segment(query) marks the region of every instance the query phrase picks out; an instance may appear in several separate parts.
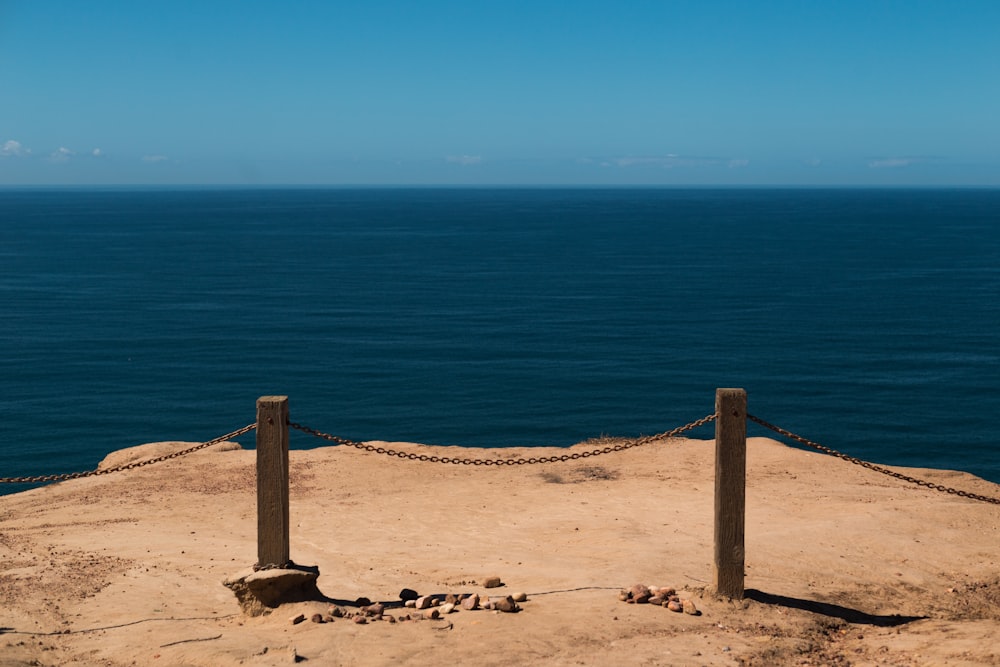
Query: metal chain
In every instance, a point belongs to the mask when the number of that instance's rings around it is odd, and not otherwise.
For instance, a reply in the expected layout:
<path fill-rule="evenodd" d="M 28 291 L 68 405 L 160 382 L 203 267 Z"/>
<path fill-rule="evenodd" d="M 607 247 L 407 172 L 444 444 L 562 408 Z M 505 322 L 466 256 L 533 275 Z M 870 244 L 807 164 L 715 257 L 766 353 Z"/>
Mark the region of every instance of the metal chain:
<path fill-rule="evenodd" d="M 26 477 L 0 478 L 0 483 L 33 483 L 62 481 L 106 474 L 133 469 L 179 457 L 204 448 L 238 437 L 255 429 L 256 422 L 237 430 L 187 449 L 154 458 L 110 468 L 82 472 Z"/>
<path fill-rule="evenodd" d="M 652 442 L 678 436 L 683 433 L 716 420 L 716 415 L 712 414 L 688 424 L 657 435 L 646 436 L 600 449 L 555 456 L 509 459 L 481 459 L 442 457 L 400 451 L 355 441 L 328 434 L 293 422 L 289 422 L 290 427 L 337 444 L 352 447 L 369 452 L 406 459 L 437 463 L 477 466 L 543 464 L 576 460 L 625 450 Z"/>
<path fill-rule="evenodd" d="M 910 483 L 946 493 L 984 502 L 1000 505 L 1000 498 L 991 497 L 968 492 L 912 477 L 845 454 L 828 447 L 819 444 L 785 430 L 753 415 L 747 413 L 747 419 L 795 441 L 824 453 L 894 478 Z"/>

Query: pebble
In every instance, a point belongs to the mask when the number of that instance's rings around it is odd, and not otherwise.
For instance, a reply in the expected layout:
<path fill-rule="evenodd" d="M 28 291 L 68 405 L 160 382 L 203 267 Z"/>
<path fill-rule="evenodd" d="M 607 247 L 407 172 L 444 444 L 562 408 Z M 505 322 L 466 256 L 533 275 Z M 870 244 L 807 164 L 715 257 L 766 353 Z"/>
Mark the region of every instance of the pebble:
<path fill-rule="evenodd" d="M 355 602 L 356 605 L 360 607 L 372 605 L 372 601 L 366 597 L 359 597 Z"/>
<path fill-rule="evenodd" d="M 433 596 L 422 596 L 415 601 L 415 608 L 420 610 L 427 609 L 433 606 L 434 602 Z"/>
<path fill-rule="evenodd" d="M 332 606 L 329 610 L 330 615 L 335 618 L 341 618 L 345 616 L 344 610 L 338 606 Z"/>
<path fill-rule="evenodd" d="M 357 615 L 359 616 L 354 616 L 352 620 L 356 624 L 367 624 L 368 621 L 366 617 L 362 615 Z"/>
<path fill-rule="evenodd" d="M 440 618 L 441 614 L 440 610 L 436 608 L 432 608 L 424 612 L 424 618 L 430 620 L 435 620 Z"/>
<path fill-rule="evenodd" d="M 380 603 L 375 603 L 361 609 L 365 615 L 377 617 L 382 615 L 384 611 L 384 605 Z"/>
<path fill-rule="evenodd" d="M 306 618 L 304 614 L 299 614 L 294 616 L 289 619 L 291 624 L 295 625 L 303 622 Z"/>
<path fill-rule="evenodd" d="M 322 615 L 318 613 L 312 615 L 310 620 L 314 623 L 323 623 L 324 619 Z"/>
<path fill-rule="evenodd" d="M 415 608 L 416 606 L 416 601 L 415 599 L 411 599 L 404 602 L 404 606 L 408 608 Z"/>
<path fill-rule="evenodd" d="M 528 597 L 526 593 L 522 592 L 519 592 L 512 595 L 515 602 L 523 602 L 527 601 Z"/>
<path fill-rule="evenodd" d="M 478 609 L 480 603 L 480 599 L 479 595 L 475 593 L 461 600 L 461 607 L 466 610 L 474 610 Z"/>
<path fill-rule="evenodd" d="M 444 602 L 447 604 L 457 604 L 459 600 L 457 596 L 449 592 L 445 597 Z"/>
<path fill-rule="evenodd" d="M 441 615 L 446 615 L 452 613 L 455 609 L 455 604 L 447 602 L 439 607 Z"/>
<path fill-rule="evenodd" d="M 678 612 L 683 612 L 683 605 L 679 601 L 673 600 L 669 600 L 665 606 L 671 611 Z"/>
<path fill-rule="evenodd" d="M 502 587 L 503 583 L 500 577 L 490 577 L 485 580 L 483 584 L 484 588 L 493 588 Z"/>
<path fill-rule="evenodd" d="M 407 588 L 403 588 L 399 594 L 399 598 L 404 601 L 415 600 L 420 597 L 418 593 L 411 589 Z"/>
<path fill-rule="evenodd" d="M 686 599 L 681 602 L 683 611 L 685 614 L 694 615 L 700 615 L 699 611 L 691 599 Z"/>

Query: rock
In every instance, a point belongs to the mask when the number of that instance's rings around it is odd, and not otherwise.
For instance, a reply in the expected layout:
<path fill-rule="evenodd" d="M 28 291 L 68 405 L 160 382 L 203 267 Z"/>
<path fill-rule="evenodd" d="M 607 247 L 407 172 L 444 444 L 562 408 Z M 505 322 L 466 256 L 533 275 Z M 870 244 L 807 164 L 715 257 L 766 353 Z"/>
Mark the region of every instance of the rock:
<path fill-rule="evenodd" d="M 418 593 L 410 588 L 405 588 L 400 591 L 399 596 L 400 599 L 405 602 L 411 600 L 415 600 L 420 597 Z"/>
<path fill-rule="evenodd" d="M 415 601 L 415 608 L 421 610 L 428 609 L 434 605 L 434 600 L 433 596 L 422 596 Z"/>
<path fill-rule="evenodd" d="M 360 607 L 368 606 L 372 604 L 372 602 L 369 598 L 365 597 L 359 597 L 355 602 L 356 605 Z"/>
<path fill-rule="evenodd" d="M 323 622 L 326 623 L 330 623 L 334 622 L 334 618 L 333 616 L 328 614 L 328 615 L 324 616 L 323 618 Z"/>
<path fill-rule="evenodd" d="M 683 605 L 679 601 L 673 600 L 669 600 L 666 605 L 669 610 L 675 612 L 683 612 Z"/>
<path fill-rule="evenodd" d="M 365 615 L 377 617 L 382 615 L 384 611 L 384 605 L 380 603 L 376 603 L 362 608 L 362 611 Z"/>
<path fill-rule="evenodd" d="M 660 595 L 653 595 L 647 602 L 651 605 L 658 606 L 662 606 L 667 599 L 659 596 Z"/>
<path fill-rule="evenodd" d="M 318 613 L 311 615 L 311 622 L 316 623 L 323 623 L 324 619 L 322 615 Z"/>
<path fill-rule="evenodd" d="M 445 596 L 444 602 L 447 604 L 456 604 L 460 601 L 457 596 L 451 593 L 450 593 Z"/>
<path fill-rule="evenodd" d="M 642 584 L 638 583 L 629 588 L 630 599 L 639 604 L 646 603 L 652 596 L 649 588 Z"/>
<path fill-rule="evenodd" d="M 352 620 L 356 624 L 367 624 L 368 621 L 366 617 L 362 615 L 357 615 L 359 616 L 354 616 Z"/>
<path fill-rule="evenodd" d="M 630 594 L 627 589 L 623 589 L 618 593 L 618 598 L 620 601 L 627 602 L 630 598 Z"/>
<path fill-rule="evenodd" d="M 404 603 L 404 607 L 409 608 L 415 608 L 416 606 L 416 602 L 415 598 L 410 600 L 406 600 Z"/>
<path fill-rule="evenodd" d="M 289 619 L 292 625 L 296 625 L 303 622 L 306 618 L 305 615 L 301 613 L 295 616 L 294 616 Z"/>
<path fill-rule="evenodd" d="M 455 609 L 455 604 L 446 602 L 445 604 L 441 605 L 439 609 L 442 615 L 446 615 L 452 613 Z"/>
<path fill-rule="evenodd" d="M 425 611 L 423 615 L 425 619 L 432 620 L 436 620 L 440 618 L 441 614 L 440 610 L 436 608 L 432 608 Z"/>
<path fill-rule="evenodd" d="M 383 618 L 391 624 L 395 624 L 397 621 L 395 617 L 391 615 L 384 615 Z"/>
<path fill-rule="evenodd" d="M 681 602 L 683 613 L 691 615 L 699 615 L 700 613 L 691 599 L 686 599 Z"/>
<path fill-rule="evenodd" d="M 480 602 L 480 598 L 478 594 L 473 594 L 461 600 L 461 607 L 466 610 L 474 610 L 478 609 Z"/>
<path fill-rule="evenodd" d="M 494 608 L 502 612 L 509 613 L 515 613 L 521 609 L 510 595 L 494 603 Z"/>
<path fill-rule="evenodd" d="M 345 612 L 341 607 L 337 606 L 332 606 L 329 610 L 330 615 L 335 618 L 341 618 L 345 616 Z"/>
<path fill-rule="evenodd" d="M 676 590 L 672 587 L 661 587 L 658 592 L 661 597 L 668 598 L 672 596 L 676 595 Z"/>
<path fill-rule="evenodd" d="M 527 594 L 523 592 L 518 592 L 511 596 L 515 602 L 525 602 L 527 599 Z"/>
<path fill-rule="evenodd" d="M 222 583 L 233 591 L 243 612 L 251 616 L 261 616 L 286 603 L 322 600 L 324 596 L 319 591 L 316 583 L 320 573 L 317 567 L 290 565 L 285 568 L 254 571 L 249 570 Z"/>
<path fill-rule="evenodd" d="M 484 588 L 495 588 L 500 587 L 504 585 L 500 577 L 489 577 L 485 579 L 483 584 Z"/>

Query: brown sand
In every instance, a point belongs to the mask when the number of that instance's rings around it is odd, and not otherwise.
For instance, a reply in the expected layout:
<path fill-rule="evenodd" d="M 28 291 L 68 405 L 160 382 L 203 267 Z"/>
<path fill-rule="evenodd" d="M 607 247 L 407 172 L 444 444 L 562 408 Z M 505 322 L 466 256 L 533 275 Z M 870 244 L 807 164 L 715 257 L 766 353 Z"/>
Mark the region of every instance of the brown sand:
<path fill-rule="evenodd" d="M 712 580 L 713 444 L 702 440 L 675 440 L 575 462 L 533 466 L 471 467 L 412 462 L 340 447 L 291 452 L 291 556 L 299 564 L 320 566 L 319 587 L 328 598 L 395 601 L 403 587 L 423 593 L 529 593 L 520 614 L 461 610 L 441 622 L 290 624 L 293 615 L 327 611 L 329 603 L 311 602 L 284 605 L 266 617 L 244 617 L 223 581 L 256 561 L 255 453 L 220 446 L 132 471 L 68 482 L 0 498 L 0 665 L 284 665 L 299 660 L 310 665 L 997 665 L 1000 657 L 1000 507 L 916 487 L 841 461 L 754 437 L 748 446 L 746 601 L 716 601 L 706 589 Z M 618 601 L 618 590 L 637 582 L 681 588 L 703 612 L 697 617 Z M 998 486 L 963 473 L 924 470 L 912 474 L 981 494 L 1000 496 Z M 526 450 L 481 451 L 398 444 L 399 448 L 443 455 L 522 456 Z M 159 443 L 112 454 L 112 462 L 180 449 L 183 443 Z M 507 586 L 487 591 L 480 583 L 494 574 Z M 558 450 L 530 450 L 528 456 L 556 454 Z"/>

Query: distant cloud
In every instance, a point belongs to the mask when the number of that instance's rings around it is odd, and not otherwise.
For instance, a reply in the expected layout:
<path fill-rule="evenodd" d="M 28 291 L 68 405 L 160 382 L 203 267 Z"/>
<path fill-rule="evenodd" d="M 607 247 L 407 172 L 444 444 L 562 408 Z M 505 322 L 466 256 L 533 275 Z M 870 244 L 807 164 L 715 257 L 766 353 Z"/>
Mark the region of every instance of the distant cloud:
<path fill-rule="evenodd" d="M 168 160 L 168 157 L 163 155 L 148 155 L 141 157 L 142 161 L 150 163 L 156 163 Z"/>
<path fill-rule="evenodd" d="M 17 157 L 26 155 L 30 153 L 30 149 L 24 148 L 21 143 L 15 140 L 9 140 L 4 143 L 0 149 L 0 155 L 5 157 L 12 156 Z"/>
<path fill-rule="evenodd" d="M 749 165 L 750 161 L 749 159 L 741 158 L 737 159 L 735 158 L 728 161 L 728 167 L 732 169 L 735 168 L 741 168 L 745 167 Z"/>
<path fill-rule="evenodd" d="M 94 157 L 101 157 L 103 153 L 102 152 L 100 148 L 94 148 L 90 154 Z"/>
<path fill-rule="evenodd" d="M 49 159 L 54 162 L 63 163 L 69 161 L 72 156 L 75 155 L 75 152 L 65 147 L 61 147 L 49 155 Z"/>
<path fill-rule="evenodd" d="M 445 158 L 446 162 L 464 165 L 471 165 L 480 164 L 483 160 L 482 156 L 461 155 L 456 156 L 448 156 Z"/>
<path fill-rule="evenodd" d="M 670 169 L 675 168 L 696 167 L 717 166 L 726 164 L 732 167 L 746 166 L 749 160 L 724 160 L 719 158 L 688 156 L 673 154 L 668 154 L 663 156 L 630 156 L 611 158 L 600 163 L 605 166 L 614 166 L 625 168 L 636 166 L 650 166 Z"/>
<path fill-rule="evenodd" d="M 869 168 L 878 169 L 887 168 L 891 169 L 896 168 L 904 168 L 916 164 L 940 161 L 940 158 L 929 156 L 896 156 L 892 157 L 872 158 L 868 163 Z"/>

